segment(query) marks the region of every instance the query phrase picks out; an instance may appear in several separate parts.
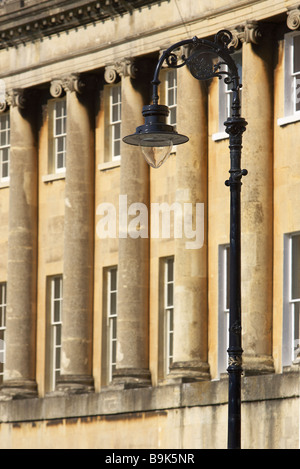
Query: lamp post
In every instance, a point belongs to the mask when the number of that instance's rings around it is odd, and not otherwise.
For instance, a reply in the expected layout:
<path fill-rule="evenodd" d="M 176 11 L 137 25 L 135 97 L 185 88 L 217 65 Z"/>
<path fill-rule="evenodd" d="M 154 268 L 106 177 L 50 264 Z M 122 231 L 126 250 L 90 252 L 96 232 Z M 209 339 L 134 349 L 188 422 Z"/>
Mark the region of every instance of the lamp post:
<path fill-rule="evenodd" d="M 172 145 L 177 145 L 185 143 L 189 140 L 186 136 L 180 134 L 171 126 L 165 122 L 169 112 L 168 107 L 158 104 L 159 73 L 164 62 L 171 68 L 179 68 L 186 65 L 194 78 L 200 80 L 206 80 L 216 77 L 231 85 L 232 93 L 231 115 L 224 124 L 229 135 L 230 163 L 230 177 L 225 183 L 230 189 L 230 293 L 229 326 L 228 371 L 229 378 L 228 397 L 228 449 L 241 449 L 241 385 L 242 363 L 241 330 L 241 204 L 240 200 L 242 176 L 247 175 L 247 170 L 241 169 L 242 134 L 246 129 L 247 122 L 240 116 L 240 82 L 237 67 L 231 56 L 232 50 L 230 43 L 232 39 L 231 33 L 226 30 L 221 30 L 215 35 L 214 42 L 196 37 L 176 43 L 167 49 L 162 55 L 157 64 L 152 82 L 153 88 L 153 104 L 144 106 L 142 113 L 145 119 L 145 123 L 137 128 L 134 134 L 124 137 L 123 141 L 128 144 L 140 146 L 145 159 L 152 167 L 157 168 L 161 166 L 171 153 Z M 183 46 L 191 46 L 188 58 L 184 54 L 179 58 L 175 52 Z M 227 65 L 226 70 L 221 70 L 222 65 Z"/>

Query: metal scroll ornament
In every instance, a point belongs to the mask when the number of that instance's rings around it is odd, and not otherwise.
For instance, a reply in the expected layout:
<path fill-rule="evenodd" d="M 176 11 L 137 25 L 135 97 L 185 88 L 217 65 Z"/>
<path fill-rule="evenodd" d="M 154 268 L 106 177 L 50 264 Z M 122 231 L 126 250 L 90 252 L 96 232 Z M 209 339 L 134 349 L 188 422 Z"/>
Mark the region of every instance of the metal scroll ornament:
<path fill-rule="evenodd" d="M 216 77 L 220 79 L 224 77 L 227 84 L 231 83 L 234 71 L 230 66 L 230 60 L 231 47 L 228 47 L 232 40 L 232 35 L 229 31 L 221 30 L 215 37 L 214 42 L 211 42 L 199 39 L 195 37 L 194 40 L 194 46 L 189 57 L 186 61 L 186 64 L 193 77 L 199 80 L 205 80 Z M 221 66 L 228 66 L 225 68 Z"/>

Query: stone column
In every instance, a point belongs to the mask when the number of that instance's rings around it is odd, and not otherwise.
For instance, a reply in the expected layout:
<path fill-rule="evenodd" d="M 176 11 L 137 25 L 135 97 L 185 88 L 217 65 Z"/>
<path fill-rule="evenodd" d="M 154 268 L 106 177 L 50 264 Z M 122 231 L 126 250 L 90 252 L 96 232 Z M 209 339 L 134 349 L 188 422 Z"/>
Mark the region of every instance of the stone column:
<path fill-rule="evenodd" d="M 117 362 L 116 371 L 113 376 L 113 384 L 120 384 L 125 387 L 134 387 L 150 385 L 151 381 L 149 369 L 149 313 L 148 309 L 149 299 L 149 237 L 133 238 L 127 229 L 131 219 L 139 215 L 138 212 L 132 216 L 128 215 L 128 225 L 122 226 L 122 219 L 119 220 L 120 230 L 118 271 L 117 338 Z M 149 167 L 139 152 L 139 148 L 130 146 L 122 143 L 121 150 L 120 195 L 127 197 L 127 206 L 121 209 L 121 218 L 126 215 L 127 207 L 134 203 L 142 203 L 149 207 Z M 130 60 L 125 60 L 121 63 L 116 64 L 116 71 L 121 76 L 122 90 L 122 135 L 129 135 L 142 120 L 142 112 L 143 100 L 134 78 L 134 66 Z M 110 75 L 113 80 L 112 66 L 110 67 Z M 144 229 L 141 225 L 141 234 Z"/>
<path fill-rule="evenodd" d="M 10 123 L 11 127 L 10 138 L 11 149 L 10 154 L 9 222 L 8 255 L 7 295 L 7 310 L 5 340 L 6 344 L 6 355 L 4 381 L 1 387 L 2 394 L 11 396 L 13 398 L 22 398 L 35 396 L 37 392 L 37 387 L 35 379 L 36 361 L 36 308 L 37 250 L 37 154 L 36 131 L 34 120 L 35 111 L 28 111 L 33 108 L 33 102 L 29 101 L 30 96 L 21 90 L 15 90 L 8 94 L 8 102 L 10 106 Z"/>
<path fill-rule="evenodd" d="M 92 329 L 93 307 L 93 273 L 94 209 L 94 134 L 93 117 L 91 104 L 93 98 L 90 86 L 82 81 L 78 75 L 75 74 L 62 79 L 62 86 L 66 92 L 67 108 L 67 123 L 65 201 L 64 254 L 63 293 L 62 338 L 62 352 L 61 375 L 58 380 L 57 389 L 72 393 L 84 392 L 93 390 L 92 365 Z M 53 88 L 57 96 L 61 91 L 58 81 Z"/>
<path fill-rule="evenodd" d="M 273 96 L 272 59 L 272 36 L 266 32 L 259 41 L 246 35 L 243 43 L 242 94 L 242 114 L 248 123 L 247 129 L 243 138 L 243 152 L 242 157 L 243 165 L 248 171 L 248 175 L 244 180 L 244 184 L 242 192 L 242 229 L 241 242 L 242 256 L 241 260 L 242 268 L 242 346 L 244 351 L 243 358 L 243 368 L 246 374 L 268 373 L 273 372 L 272 348 L 272 275 L 273 265 L 272 261 L 273 251 L 273 141 L 273 115 L 272 100 Z"/>
<path fill-rule="evenodd" d="M 207 252 L 207 109 L 207 92 L 203 83 L 193 78 L 186 66 L 178 70 L 177 111 L 178 132 L 188 135 L 190 140 L 188 144 L 178 146 L 176 152 L 176 201 L 182 205 L 183 221 L 183 237 L 175 239 L 175 292 L 173 361 L 170 377 L 175 377 L 182 381 L 189 381 L 209 379 L 208 352 L 208 289 Z M 192 208 L 192 224 L 184 210 L 184 203 Z M 192 238 L 188 239 L 187 235 L 192 234 L 191 229 L 195 231 Z"/>

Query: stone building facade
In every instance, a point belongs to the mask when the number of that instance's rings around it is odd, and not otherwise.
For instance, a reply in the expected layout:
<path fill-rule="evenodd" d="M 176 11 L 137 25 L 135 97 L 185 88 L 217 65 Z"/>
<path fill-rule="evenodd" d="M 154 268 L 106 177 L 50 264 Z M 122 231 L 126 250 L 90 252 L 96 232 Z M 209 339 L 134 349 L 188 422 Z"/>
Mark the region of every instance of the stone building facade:
<path fill-rule="evenodd" d="M 139 0 L 59 1 L 7 0 L 0 3 L 0 214 L 0 325 L 1 335 L 0 444 L 1 448 L 226 448 L 228 382 L 226 368 L 228 301 L 229 190 L 223 183 L 228 178 L 229 160 L 228 139 L 223 124 L 227 117 L 232 92 L 224 80 L 196 81 L 185 67 L 175 69 L 163 67 L 159 99 L 170 108 L 170 123 L 190 139 L 188 144 L 174 147 L 169 160 L 159 169 L 149 168 L 137 148 L 126 145 L 121 140 L 142 124 L 141 106 L 151 103 L 150 84 L 160 53 L 172 44 L 191 37 L 212 38 L 221 28 L 232 31 L 234 55 L 242 80 L 242 114 L 248 123 L 243 142 L 242 164 L 249 172 L 242 185 L 242 319 L 243 341 L 242 416 L 242 448 L 299 448 L 300 427 L 299 375 L 300 312 L 300 60 L 300 3 L 286 0 L 196 2 L 191 0 Z"/>

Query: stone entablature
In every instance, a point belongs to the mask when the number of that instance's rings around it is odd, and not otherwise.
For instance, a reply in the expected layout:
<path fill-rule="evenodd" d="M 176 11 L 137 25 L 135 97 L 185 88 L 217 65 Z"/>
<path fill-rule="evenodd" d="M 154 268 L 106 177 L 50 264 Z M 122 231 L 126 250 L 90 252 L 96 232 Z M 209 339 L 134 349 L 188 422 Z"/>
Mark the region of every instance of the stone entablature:
<path fill-rule="evenodd" d="M 109 0 L 87 1 L 82 0 L 72 1 L 45 0 L 40 2 L 27 0 L 9 0 L 0 2 L 0 48 L 10 47 L 57 33 L 98 21 L 102 21 L 131 12 L 136 9 L 159 2 L 156 0 L 136 0 L 132 1 L 122 0 Z"/>

